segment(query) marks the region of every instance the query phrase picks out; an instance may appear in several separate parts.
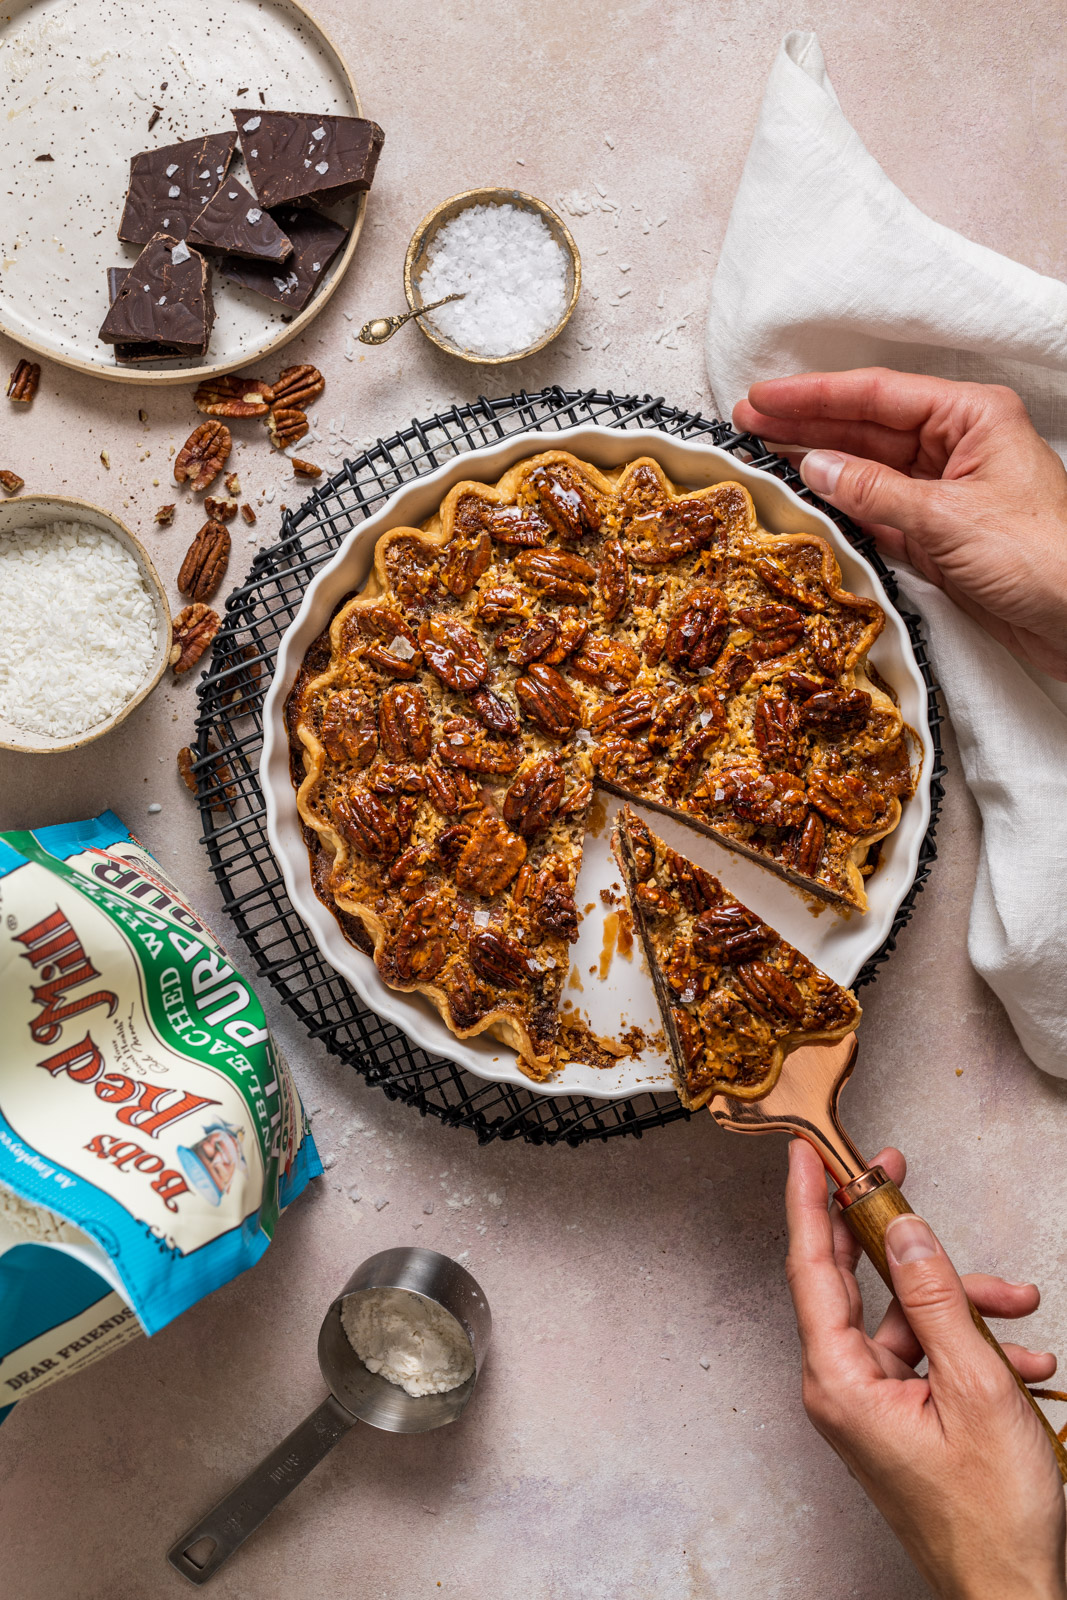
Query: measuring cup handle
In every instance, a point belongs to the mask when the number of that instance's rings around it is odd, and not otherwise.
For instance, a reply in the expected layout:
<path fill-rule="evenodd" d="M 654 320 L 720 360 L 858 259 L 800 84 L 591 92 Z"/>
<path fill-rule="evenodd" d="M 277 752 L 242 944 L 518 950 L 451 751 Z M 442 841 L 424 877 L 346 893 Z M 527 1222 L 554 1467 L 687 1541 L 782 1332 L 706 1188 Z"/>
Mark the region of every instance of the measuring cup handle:
<path fill-rule="evenodd" d="M 836 1197 L 841 1205 L 846 1224 L 891 1291 L 893 1287 L 885 1250 L 885 1232 L 890 1221 L 901 1215 L 911 1214 L 911 1208 L 897 1187 L 880 1167 L 874 1167 L 837 1191 Z M 1062 1481 L 1067 1484 L 1067 1451 L 1023 1380 L 975 1307 L 970 1304 L 971 1318 L 977 1330 L 1006 1366 L 1040 1422 L 1054 1452 Z"/>
<path fill-rule="evenodd" d="M 206 1582 L 296 1486 L 309 1474 L 357 1419 L 330 1395 L 194 1527 L 181 1537 L 168 1552 L 168 1560 L 180 1573 L 198 1585 Z M 214 1540 L 214 1546 L 202 1561 L 189 1554 L 203 1538 Z"/>

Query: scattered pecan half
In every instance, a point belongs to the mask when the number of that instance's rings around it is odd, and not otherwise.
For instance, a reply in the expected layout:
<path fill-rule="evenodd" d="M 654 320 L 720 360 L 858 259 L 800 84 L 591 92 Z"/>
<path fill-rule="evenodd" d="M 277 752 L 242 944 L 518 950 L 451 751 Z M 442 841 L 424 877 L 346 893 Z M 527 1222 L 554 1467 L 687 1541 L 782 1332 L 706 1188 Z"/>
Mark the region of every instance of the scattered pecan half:
<path fill-rule="evenodd" d="M 724 904 L 711 907 L 700 914 L 693 926 L 693 948 L 699 958 L 737 966 L 765 953 L 776 942 L 776 936 L 756 915 L 740 904 Z"/>
<path fill-rule="evenodd" d="M 21 359 L 17 364 L 10 377 L 6 393 L 9 400 L 23 405 L 31 403 L 38 389 L 41 371 L 40 365 Z"/>
<path fill-rule="evenodd" d="M 790 863 L 798 872 L 809 876 L 814 874 L 821 860 L 825 841 L 825 824 L 817 811 L 810 811 L 802 827 L 797 834 L 790 851 Z"/>
<path fill-rule="evenodd" d="M 853 834 L 870 833 L 880 826 L 886 816 L 888 808 L 886 796 L 856 775 L 816 769 L 809 775 L 808 796 L 811 804 L 826 818 Z"/>
<path fill-rule="evenodd" d="M 520 731 L 519 720 L 509 703 L 490 690 L 482 688 L 470 695 L 470 705 L 478 719 L 489 731 L 505 737 L 516 737 Z"/>
<path fill-rule="evenodd" d="M 767 660 L 784 653 L 795 645 L 803 632 L 802 616 L 793 606 L 769 604 L 753 608 L 739 608 L 736 614 L 737 620 L 743 626 L 752 630 L 754 637 L 747 647 L 758 660 Z"/>
<path fill-rule="evenodd" d="M 174 481 L 180 484 L 187 483 L 195 491 L 207 489 L 223 468 L 232 448 L 232 437 L 227 425 L 217 421 L 209 421 L 199 425 L 192 433 L 175 458 L 173 470 Z"/>
<path fill-rule="evenodd" d="M 0 471 L 0 484 L 7 494 L 15 495 L 24 487 L 24 480 L 12 470 L 4 469 Z"/>
<path fill-rule="evenodd" d="M 199 770 L 204 781 L 210 786 L 211 792 L 206 797 L 212 810 L 226 810 L 228 801 L 236 799 L 236 788 L 232 781 L 232 773 L 230 767 L 220 759 L 206 763 L 193 753 L 190 747 L 183 747 L 177 754 L 178 771 L 188 789 L 199 798 L 199 783 L 197 774 L 193 769 L 195 763 L 201 762 Z M 217 754 L 218 746 L 209 738 L 208 753 Z"/>
<path fill-rule="evenodd" d="M 297 407 L 275 405 L 271 410 L 267 422 L 268 433 L 275 448 L 283 450 L 295 444 L 309 432 L 309 424 L 305 413 Z"/>
<path fill-rule="evenodd" d="M 603 608 L 603 614 L 606 621 L 614 621 L 621 613 L 626 605 L 629 577 L 629 563 L 624 547 L 617 541 L 609 541 L 604 547 L 597 574 L 597 592 Z"/>
<path fill-rule="evenodd" d="M 550 757 L 535 762 L 517 777 L 505 794 L 503 805 L 503 816 L 509 826 L 523 836 L 528 838 L 548 827 L 558 810 L 564 794 L 565 777 L 559 762 Z"/>
<path fill-rule="evenodd" d="M 534 549 L 521 551 L 515 558 L 515 568 L 522 578 L 548 597 L 582 605 L 590 599 L 590 584 L 596 579 L 597 571 L 591 564 L 570 552 Z"/>
<path fill-rule="evenodd" d="M 577 541 L 585 535 L 598 532 L 602 521 L 602 511 L 592 486 L 567 463 L 556 463 L 534 469 L 528 481 L 537 494 L 544 518 L 564 541 Z"/>
<path fill-rule="evenodd" d="M 468 718 L 453 718 L 445 723 L 442 737 L 435 749 L 435 755 L 442 764 L 487 776 L 505 776 L 515 771 L 522 760 L 523 752 L 520 745 L 508 741 L 488 738 L 484 726 Z"/>
<path fill-rule="evenodd" d="M 194 392 L 194 405 L 203 415 L 234 419 L 266 416 L 275 398 L 273 389 L 261 379 L 232 374 L 206 380 Z"/>
<path fill-rule="evenodd" d="M 547 733 L 559 738 L 568 737 L 581 723 L 581 703 L 565 680 L 556 669 L 539 662 L 530 664 L 527 674 L 515 680 L 515 692 L 521 707 L 527 718 Z"/>
<path fill-rule="evenodd" d="M 257 520 L 255 511 L 249 503 L 243 503 L 240 508 L 241 514 L 246 524 L 251 525 L 255 524 Z"/>
<path fill-rule="evenodd" d="M 488 898 L 504 889 L 513 880 L 526 859 L 527 848 L 521 837 L 511 831 L 502 820 L 490 811 L 483 809 L 457 859 L 455 873 L 457 888 Z"/>
<path fill-rule="evenodd" d="M 322 468 L 312 462 L 299 458 L 292 458 L 292 467 L 294 475 L 311 478 L 316 478 L 322 475 Z"/>
<path fill-rule="evenodd" d="M 664 654 L 671 665 L 684 671 L 699 673 L 702 669 L 711 667 L 721 650 L 729 624 L 729 616 L 724 597 L 720 591 L 709 587 L 691 590 L 669 624 L 664 645 Z"/>
<path fill-rule="evenodd" d="M 508 989 L 519 989 L 529 978 L 529 968 L 526 956 L 518 944 L 501 933 L 488 928 L 475 933 L 471 938 L 469 948 L 471 965 L 478 974 L 494 985 Z"/>
<path fill-rule="evenodd" d="M 546 614 L 539 614 L 527 622 L 524 618 L 501 630 L 495 641 L 495 648 L 499 651 L 506 653 L 508 661 L 522 668 L 553 650 L 559 641 L 559 625 L 554 617 Z"/>
<path fill-rule="evenodd" d="M 174 503 L 162 505 L 158 507 L 154 517 L 155 522 L 159 525 L 167 525 L 173 522 L 176 508 Z"/>
<path fill-rule="evenodd" d="M 339 830 L 348 841 L 370 859 L 391 862 L 400 852 L 400 835 L 396 820 L 380 799 L 367 790 L 352 786 L 347 793 L 334 799 L 332 810 L 333 819 Z"/>
<path fill-rule="evenodd" d="M 422 689 L 398 684 L 389 687 L 383 694 L 378 711 L 378 733 L 383 751 L 393 762 L 410 758 L 421 761 L 430 755 L 432 735 L 429 707 Z"/>
<path fill-rule="evenodd" d="M 230 535 L 225 527 L 217 521 L 209 520 L 200 530 L 189 547 L 178 574 L 177 586 L 180 592 L 189 596 L 193 601 L 202 602 L 211 598 L 216 592 L 226 571 L 231 545 Z"/>
<path fill-rule="evenodd" d="M 470 591 L 489 565 L 492 555 L 492 545 L 487 533 L 482 533 L 472 542 L 453 536 L 446 547 L 441 568 L 441 580 L 448 591 L 457 597 L 461 597 Z"/>
<path fill-rule="evenodd" d="M 420 624 L 418 640 L 427 664 L 436 677 L 449 688 L 462 693 L 470 692 L 483 684 L 488 674 L 488 664 L 475 636 L 464 624 L 449 616 L 437 616 Z"/>
<path fill-rule="evenodd" d="M 373 705 L 366 695 L 354 688 L 342 688 L 331 696 L 325 707 L 320 726 L 321 742 L 332 760 L 339 763 L 348 761 L 358 768 L 367 766 L 377 752 L 379 729 Z"/>
<path fill-rule="evenodd" d="M 324 390 L 325 380 L 316 367 L 306 364 L 288 367 L 281 372 L 272 387 L 274 406 L 304 408 Z"/>
<path fill-rule="evenodd" d="M 636 650 L 624 640 L 607 638 L 599 635 L 591 635 L 584 642 L 581 649 L 570 663 L 570 670 L 580 681 L 599 688 L 608 694 L 615 694 L 629 689 L 640 667 L 640 659 Z"/>
<path fill-rule="evenodd" d="M 745 992 L 746 1003 L 770 1021 L 779 1022 L 782 1016 L 797 1022 L 803 1019 L 805 1008 L 804 1000 L 795 982 L 765 961 L 754 959 L 737 967 L 737 977 Z"/>
<path fill-rule="evenodd" d="M 217 522 L 227 523 L 233 520 L 237 513 L 238 506 L 236 501 L 231 499 L 220 499 L 208 496 L 204 500 L 204 509 L 207 516 Z"/>
<path fill-rule="evenodd" d="M 427 981 L 435 976 L 444 964 L 447 953 L 447 940 L 451 929 L 452 911 L 447 902 L 432 894 L 427 894 L 410 906 L 401 921 L 394 950 L 394 959 L 398 976 L 405 982 Z"/>
<path fill-rule="evenodd" d="M 173 619 L 172 628 L 173 639 L 170 661 L 176 676 L 182 675 L 197 663 L 215 637 L 221 625 L 221 620 L 217 613 L 202 603 L 195 603 L 186 607 Z"/>

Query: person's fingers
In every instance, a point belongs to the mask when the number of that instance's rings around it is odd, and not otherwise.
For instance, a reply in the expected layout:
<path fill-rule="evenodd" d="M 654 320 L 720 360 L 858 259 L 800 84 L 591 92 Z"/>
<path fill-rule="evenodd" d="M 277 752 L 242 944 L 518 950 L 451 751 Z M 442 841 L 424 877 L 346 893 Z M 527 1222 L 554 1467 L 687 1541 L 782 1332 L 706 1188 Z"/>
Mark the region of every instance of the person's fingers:
<path fill-rule="evenodd" d="M 968 1297 L 983 1316 L 1016 1319 L 1033 1314 L 1040 1302 L 1040 1294 L 1035 1285 L 1014 1283 L 988 1274 L 967 1274 L 961 1280 Z M 893 1299 L 873 1337 L 878 1344 L 909 1365 L 914 1366 L 922 1357 L 923 1351 L 897 1300 Z"/>
<path fill-rule="evenodd" d="M 855 520 L 864 523 L 886 523 L 907 534 L 922 535 L 924 540 L 935 542 L 946 521 L 945 489 L 940 481 L 914 479 L 882 463 L 836 451 L 817 450 L 807 453 L 798 468 L 803 481 L 815 493 Z"/>
<path fill-rule="evenodd" d="M 852 1325 L 849 1291 L 834 1259 L 832 1229 L 828 1210 L 824 1170 L 818 1154 L 804 1139 L 796 1138 L 790 1142 L 786 1202 L 789 1248 L 786 1269 L 804 1355 L 814 1362 L 827 1353 L 829 1340 Z"/>
<path fill-rule="evenodd" d="M 872 423 L 806 418 L 780 418 L 758 411 L 746 400 L 735 405 L 732 421 L 739 431 L 755 434 L 771 447 L 779 450 L 783 447 L 829 448 L 880 461 L 900 470 L 909 470 L 916 457 L 919 439 L 913 430 L 897 431 Z"/>
<path fill-rule="evenodd" d="M 915 1335 L 928 1360 L 931 1384 L 949 1391 L 965 1389 L 973 1383 L 976 1371 L 985 1371 L 993 1383 L 998 1377 L 988 1363 L 992 1353 L 973 1323 L 965 1289 L 949 1258 L 924 1218 L 910 1214 L 892 1219 L 885 1232 L 885 1246 L 894 1292 Z"/>
<path fill-rule="evenodd" d="M 772 417 L 792 419 L 807 418 L 871 422 L 896 430 L 918 430 L 938 413 L 980 401 L 983 386 L 958 383 L 943 379 L 880 368 L 865 368 L 839 372 L 811 372 L 755 383 L 748 390 L 748 400 L 753 409 Z"/>

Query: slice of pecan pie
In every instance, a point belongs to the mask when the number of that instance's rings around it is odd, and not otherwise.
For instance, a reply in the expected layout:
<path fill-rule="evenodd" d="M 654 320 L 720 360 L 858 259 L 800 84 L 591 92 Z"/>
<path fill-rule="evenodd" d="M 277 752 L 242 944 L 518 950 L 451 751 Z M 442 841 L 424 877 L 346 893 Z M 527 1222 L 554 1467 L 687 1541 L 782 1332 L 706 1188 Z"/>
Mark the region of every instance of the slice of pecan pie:
<path fill-rule="evenodd" d="M 559 996 L 578 922 L 573 898 L 587 810 L 595 784 L 672 813 L 838 906 L 863 909 L 872 846 L 893 830 L 915 782 L 905 727 L 893 698 L 865 670 L 866 653 L 885 621 L 876 601 L 846 592 L 830 546 L 811 534 L 772 534 L 760 527 L 746 489 L 732 482 L 679 491 L 647 457 L 606 473 L 557 449 L 517 463 L 494 485 L 461 481 L 422 529 L 398 528 L 380 538 L 369 584 L 345 601 L 310 651 L 286 702 L 299 803 L 317 891 L 351 940 L 371 950 L 386 982 L 425 994 L 462 1037 L 490 1030 L 518 1049 L 525 1069 L 539 1078 L 551 1070 Z"/>
<path fill-rule="evenodd" d="M 862 1012 L 853 994 L 832 981 L 724 888 L 715 876 L 677 854 L 625 806 L 612 833 L 612 846 L 624 877 L 668 1037 L 675 1083 L 683 1105 L 695 1110 L 720 1091 L 737 1098 L 758 1099 L 773 1087 L 787 1053 L 799 1045 L 833 1041 L 856 1028 Z"/>

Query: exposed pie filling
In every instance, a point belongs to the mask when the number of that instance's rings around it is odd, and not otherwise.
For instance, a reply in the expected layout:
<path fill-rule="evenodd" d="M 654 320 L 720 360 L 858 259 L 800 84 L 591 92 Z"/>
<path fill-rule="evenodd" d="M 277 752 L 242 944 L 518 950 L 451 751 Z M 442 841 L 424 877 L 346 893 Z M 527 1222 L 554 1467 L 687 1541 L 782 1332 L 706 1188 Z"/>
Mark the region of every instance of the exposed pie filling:
<path fill-rule="evenodd" d="M 398 528 L 381 537 L 367 588 L 345 601 L 308 655 L 286 702 L 295 778 L 316 891 L 392 987 L 424 992 L 459 1037 L 491 1030 L 516 1048 L 525 1071 L 541 1079 L 553 1069 L 558 1004 L 579 922 L 573 896 L 588 808 L 596 785 L 671 813 L 841 908 L 863 909 L 871 847 L 894 829 L 917 780 L 901 715 L 889 693 L 865 671 L 866 654 L 885 621 L 876 601 L 845 592 L 831 547 L 813 534 L 771 534 L 759 526 L 747 490 L 731 481 L 700 491 L 677 490 L 647 457 L 606 474 L 560 450 L 517 463 L 496 485 L 458 483 L 423 529 Z"/>

